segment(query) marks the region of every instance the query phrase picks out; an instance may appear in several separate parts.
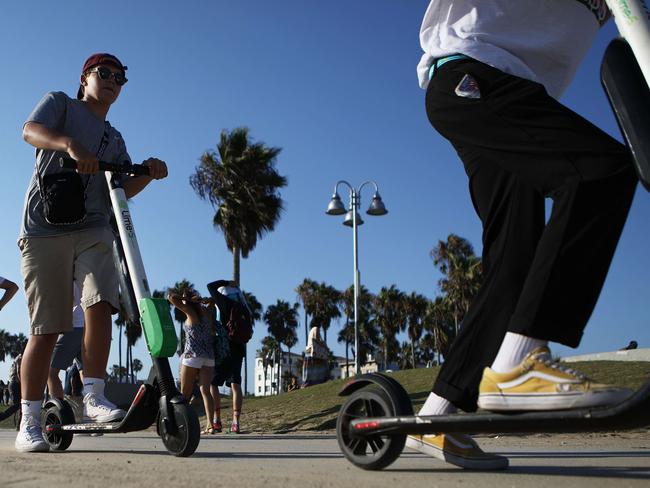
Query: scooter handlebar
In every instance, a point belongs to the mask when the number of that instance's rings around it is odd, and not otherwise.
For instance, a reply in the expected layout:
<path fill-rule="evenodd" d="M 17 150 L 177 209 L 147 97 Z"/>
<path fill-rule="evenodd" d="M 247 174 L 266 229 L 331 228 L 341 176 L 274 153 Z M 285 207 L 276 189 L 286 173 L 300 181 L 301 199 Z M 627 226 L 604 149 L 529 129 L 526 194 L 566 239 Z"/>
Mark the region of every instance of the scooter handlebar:
<path fill-rule="evenodd" d="M 99 161 L 99 171 L 106 171 L 114 173 L 125 174 L 137 176 L 142 175 L 149 175 L 149 167 L 141 164 L 136 164 L 126 163 L 121 164 L 111 163 L 103 161 Z M 59 163 L 62 168 L 73 169 L 77 169 L 77 161 L 71 158 L 61 157 L 59 159 Z"/>

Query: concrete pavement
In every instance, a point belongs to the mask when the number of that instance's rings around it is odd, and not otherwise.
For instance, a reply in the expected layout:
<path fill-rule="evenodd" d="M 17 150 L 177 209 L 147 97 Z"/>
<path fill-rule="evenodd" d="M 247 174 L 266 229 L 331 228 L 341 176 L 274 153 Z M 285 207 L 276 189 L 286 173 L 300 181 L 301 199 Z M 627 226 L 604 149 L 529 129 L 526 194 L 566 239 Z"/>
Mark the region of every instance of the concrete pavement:
<path fill-rule="evenodd" d="M 476 437 L 484 449 L 508 455 L 512 466 L 505 472 L 473 472 L 460 469 L 407 450 L 392 466 L 382 472 L 369 472 L 356 468 L 343 458 L 333 435 L 313 434 L 262 435 L 246 434 L 237 436 L 222 434 L 202 437 L 198 450 L 191 458 L 177 458 L 170 456 L 155 433 L 147 431 L 122 435 L 114 434 L 101 437 L 76 437 L 68 450 L 62 453 L 20 454 L 13 449 L 15 431 L 0 429 L 0 487 L 72 487 L 77 486 L 120 487 L 182 486 L 277 487 L 343 487 L 368 488 L 405 486 L 442 487 L 531 487 L 535 486 L 618 487 L 650 486 L 650 432 L 646 430 L 632 433 L 610 434 L 510 436 L 494 438 Z"/>

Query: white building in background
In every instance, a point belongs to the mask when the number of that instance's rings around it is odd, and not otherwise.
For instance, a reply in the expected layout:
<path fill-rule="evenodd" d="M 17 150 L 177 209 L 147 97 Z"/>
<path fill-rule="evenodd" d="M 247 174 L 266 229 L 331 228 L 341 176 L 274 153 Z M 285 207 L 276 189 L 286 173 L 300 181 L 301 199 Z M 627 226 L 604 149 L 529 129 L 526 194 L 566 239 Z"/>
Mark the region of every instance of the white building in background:
<path fill-rule="evenodd" d="M 281 363 L 275 362 L 275 356 L 269 359 L 266 370 L 266 384 L 265 380 L 263 360 L 261 357 L 256 357 L 255 364 L 255 369 L 254 396 L 265 396 L 277 394 L 278 381 L 280 376 L 285 379 L 292 375 L 298 378 L 299 383 L 302 375 L 302 355 L 294 353 L 289 354 L 284 352 Z"/>
<path fill-rule="evenodd" d="M 263 361 L 261 357 L 256 357 L 255 364 L 255 369 L 254 396 L 267 396 L 277 394 L 278 383 L 280 375 L 285 382 L 288 377 L 295 376 L 300 384 L 302 380 L 302 367 L 303 359 L 302 354 L 291 353 L 290 358 L 288 353 L 283 353 L 283 357 L 281 363 L 275 362 L 273 357 L 269 359 L 266 369 L 266 382 L 265 379 Z M 334 380 L 347 377 L 344 370 L 346 362 L 344 357 L 333 356 L 334 366 L 330 372 L 330 379 Z M 350 374 L 354 376 L 354 366 L 351 362 L 350 369 Z"/>

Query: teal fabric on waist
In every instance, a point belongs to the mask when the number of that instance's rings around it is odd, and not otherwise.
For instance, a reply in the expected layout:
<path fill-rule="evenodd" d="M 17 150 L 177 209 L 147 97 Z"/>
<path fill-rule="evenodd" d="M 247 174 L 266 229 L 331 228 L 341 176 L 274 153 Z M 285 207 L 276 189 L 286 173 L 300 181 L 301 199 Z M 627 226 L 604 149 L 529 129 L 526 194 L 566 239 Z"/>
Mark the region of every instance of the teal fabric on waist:
<path fill-rule="evenodd" d="M 429 70 L 429 81 L 434 77 L 437 70 L 445 64 L 450 61 L 462 59 L 468 59 L 469 57 L 463 54 L 455 54 L 435 59 L 434 60 Z"/>

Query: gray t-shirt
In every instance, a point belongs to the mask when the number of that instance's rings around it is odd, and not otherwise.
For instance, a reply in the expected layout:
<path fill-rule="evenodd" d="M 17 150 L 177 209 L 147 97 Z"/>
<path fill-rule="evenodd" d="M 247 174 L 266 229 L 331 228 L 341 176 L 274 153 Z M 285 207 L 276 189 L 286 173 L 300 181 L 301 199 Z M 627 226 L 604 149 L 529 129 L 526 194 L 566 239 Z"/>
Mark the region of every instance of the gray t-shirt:
<path fill-rule="evenodd" d="M 44 96 L 25 122 L 36 122 L 74 138 L 93 154 L 97 154 L 105 129 L 108 131 L 108 142 L 100 159 L 104 161 L 115 163 L 132 162 L 120 133 L 107 122 L 99 118 L 88 109 L 83 102 L 69 97 L 64 92 L 50 92 Z M 108 225 L 110 204 L 107 186 L 103 172 L 99 172 L 92 176 L 81 175 L 84 182 L 88 181 L 86 192 L 86 219 L 82 223 L 62 226 L 49 224 L 43 216 L 38 177 L 35 168 L 25 198 L 22 223 L 19 238 L 55 236 Z M 36 149 L 36 162 L 41 175 L 69 171 L 73 170 L 59 168 L 59 156 L 68 157 L 67 153 L 40 149 Z"/>

